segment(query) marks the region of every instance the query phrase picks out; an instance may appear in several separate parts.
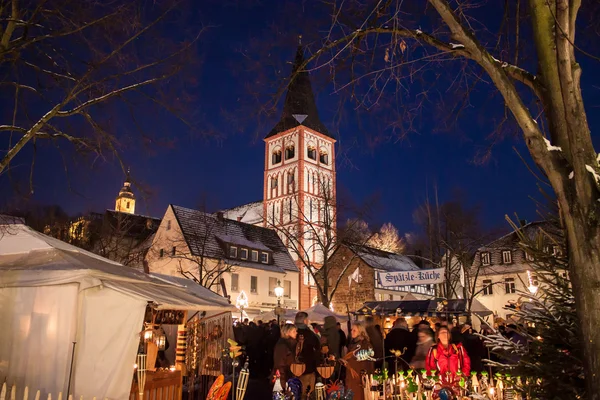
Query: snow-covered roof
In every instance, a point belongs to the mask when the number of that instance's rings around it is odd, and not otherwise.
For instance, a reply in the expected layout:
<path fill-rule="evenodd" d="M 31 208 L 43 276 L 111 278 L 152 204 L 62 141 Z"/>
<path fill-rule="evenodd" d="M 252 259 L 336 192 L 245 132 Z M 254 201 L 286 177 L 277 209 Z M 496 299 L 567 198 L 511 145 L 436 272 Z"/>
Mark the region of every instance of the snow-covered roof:
<path fill-rule="evenodd" d="M 254 202 L 238 206 L 233 208 L 227 209 L 221 211 L 225 218 L 235 220 L 246 223 L 255 225 L 262 223 L 263 219 L 263 202 L 261 201 Z"/>
<path fill-rule="evenodd" d="M 217 259 L 228 259 L 227 244 L 232 244 L 256 250 L 269 252 L 272 256 L 272 262 L 262 263 L 260 259 L 255 262 L 251 260 L 231 259 L 230 262 L 236 266 L 259 269 L 283 273 L 287 271 L 298 272 L 298 269 L 285 246 L 275 231 L 264 227 L 229 219 L 213 214 L 205 213 L 200 211 L 172 205 L 173 210 L 184 237 L 192 253 L 197 256 L 202 255 Z"/>
<path fill-rule="evenodd" d="M 350 247 L 366 264 L 375 269 L 388 272 L 401 271 L 408 271 L 419 270 L 419 267 L 408 257 L 403 255 L 392 253 L 369 247 L 361 247 L 354 249 L 351 245 Z"/>

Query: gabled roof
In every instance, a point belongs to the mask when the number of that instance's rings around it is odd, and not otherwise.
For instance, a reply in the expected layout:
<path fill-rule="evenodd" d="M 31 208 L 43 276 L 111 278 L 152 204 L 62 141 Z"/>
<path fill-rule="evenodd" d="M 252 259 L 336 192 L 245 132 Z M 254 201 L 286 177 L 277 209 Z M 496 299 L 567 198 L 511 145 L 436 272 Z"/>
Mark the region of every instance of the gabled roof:
<path fill-rule="evenodd" d="M 333 138 L 319 118 L 318 111 L 314 97 L 309 74 L 305 67 L 300 70 L 305 61 L 304 54 L 304 48 L 300 45 L 297 50 L 295 59 L 284 103 L 282 115 L 280 120 L 265 138 L 268 138 L 277 134 L 296 127 L 302 125 L 322 134 Z"/>
<path fill-rule="evenodd" d="M 561 237 L 562 233 L 560 227 L 552 221 L 535 221 L 526 224 L 519 228 L 529 240 L 535 240 L 540 231 L 541 230 L 555 238 Z M 482 251 L 490 249 L 510 248 L 517 247 L 520 240 L 517 232 L 511 230 L 511 232 L 497 239 L 478 249 L 478 251 Z"/>
<path fill-rule="evenodd" d="M 420 268 L 409 257 L 402 255 L 388 252 L 374 248 L 365 246 L 358 246 L 348 245 L 349 248 L 361 259 L 372 268 L 388 272 L 401 271 L 406 271 L 419 270 Z"/>
<path fill-rule="evenodd" d="M 269 264 L 247 260 L 234 259 L 230 260 L 235 266 L 253 268 L 282 273 L 288 272 L 299 272 L 287 249 L 275 231 L 270 229 L 233 220 L 192 209 L 171 205 L 173 211 L 186 241 L 193 255 L 200 256 L 203 252 L 205 257 L 220 259 L 227 259 L 226 248 L 225 244 L 233 244 L 251 249 L 270 251 L 274 262 Z"/>

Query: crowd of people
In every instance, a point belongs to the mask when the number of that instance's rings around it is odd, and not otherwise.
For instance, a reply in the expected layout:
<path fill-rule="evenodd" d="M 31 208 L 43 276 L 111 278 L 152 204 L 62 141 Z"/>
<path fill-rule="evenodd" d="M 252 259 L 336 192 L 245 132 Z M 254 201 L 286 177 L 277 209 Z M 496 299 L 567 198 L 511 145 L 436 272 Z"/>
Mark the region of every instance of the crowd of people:
<path fill-rule="evenodd" d="M 318 377 L 317 366 L 330 365 L 335 369 L 328 381 L 342 380 L 347 388 L 352 389 L 355 400 L 362 400 L 364 395 L 360 371 L 372 373 L 383 368 L 385 362 L 390 373 L 407 369 L 425 370 L 451 379 L 459 379 L 461 374 L 467 376 L 473 371 L 482 372 L 485 367 L 482 361 L 490 356 L 480 336 L 475 334 L 470 324 L 454 326 L 444 321 L 432 325 L 426 320 L 422 320 L 410 330 L 405 318 L 397 318 L 386 335 L 372 317 L 367 317 L 365 321 L 352 321 L 348 336 L 333 316 L 326 317 L 323 325 L 311 323 L 306 312 L 297 312 L 294 323 L 278 325 L 276 321 L 254 323 L 247 320 L 234 327 L 235 340 L 244 346 L 249 360 L 251 377 L 258 378 L 273 377 L 278 373 L 282 388 L 289 379 L 298 375 L 298 371 L 291 372 L 295 365 L 302 364 L 300 378 L 305 396 L 314 388 Z M 355 357 L 355 352 L 362 350 L 373 350 L 373 358 Z"/>

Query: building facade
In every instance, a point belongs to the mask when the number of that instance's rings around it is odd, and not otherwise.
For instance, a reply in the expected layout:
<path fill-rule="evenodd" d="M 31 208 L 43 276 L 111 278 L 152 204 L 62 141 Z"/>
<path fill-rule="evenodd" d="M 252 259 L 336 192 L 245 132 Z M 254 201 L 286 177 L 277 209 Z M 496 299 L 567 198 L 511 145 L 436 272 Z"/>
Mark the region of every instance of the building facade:
<path fill-rule="evenodd" d="M 341 278 L 332 300 L 334 310 L 339 313 L 357 310 L 367 301 L 390 301 L 430 299 L 435 295 L 434 285 L 420 285 L 389 287 L 385 288 L 380 284 L 379 273 L 404 271 L 412 271 L 420 269 L 409 257 L 364 246 L 353 247 L 352 245 L 344 245 L 339 247 L 330 259 L 332 270 L 330 280 L 330 285 L 334 285 L 338 276 Z"/>
<path fill-rule="evenodd" d="M 212 214 L 176 206 L 170 204 L 155 235 L 146 258 L 148 272 L 187 277 L 222 295 L 230 297 L 233 305 L 240 296 L 247 298 L 248 304 L 243 311 L 252 317 L 263 311 L 272 311 L 277 304 L 277 299 L 274 288 L 279 285 L 285 289 L 280 303 L 287 308 L 298 309 L 298 292 L 299 272 L 282 241 L 274 230 L 225 218 L 222 213 Z"/>
<path fill-rule="evenodd" d="M 517 232 L 512 232 L 478 249 L 475 255 L 471 269 L 471 276 L 476 277 L 475 288 L 475 298 L 498 317 L 505 319 L 510 318 L 514 312 L 510 308 L 528 300 L 524 296 L 524 294 L 537 292 L 540 285 L 533 267 L 534 259 L 533 255 L 526 252 L 519 244 L 520 240 Z M 546 240 L 544 251 L 553 254 L 560 252 L 561 234 L 560 229 L 552 223 L 543 221 L 524 224 L 520 228 L 525 236 L 534 239 L 543 231 L 551 240 Z"/>

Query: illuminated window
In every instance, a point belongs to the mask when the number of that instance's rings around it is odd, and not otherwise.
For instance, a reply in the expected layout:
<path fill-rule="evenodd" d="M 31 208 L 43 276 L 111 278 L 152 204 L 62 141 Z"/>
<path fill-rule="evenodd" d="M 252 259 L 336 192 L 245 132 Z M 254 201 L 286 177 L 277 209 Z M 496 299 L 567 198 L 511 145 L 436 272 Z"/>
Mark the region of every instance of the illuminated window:
<path fill-rule="evenodd" d="M 311 160 L 316 160 L 316 150 L 314 146 L 310 145 L 309 145 L 307 149 L 307 154 L 308 158 L 313 159 Z"/>
<path fill-rule="evenodd" d="M 293 158 L 295 155 L 295 147 L 294 145 L 290 145 L 286 147 L 285 154 L 285 159 L 287 160 Z"/>
<path fill-rule="evenodd" d="M 281 158 L 282 154 L 281 155 L 281 150 L 274 150 L 272 154 L 272 164 L 277 164 L 281 162 Z"/>
<path fill-rule="evenodd" d="M 321 150 L 319 159 L 321 164 L 323 164 L 327 165 L 329 160 L 328 161 L 328 156 L 327 152 Z"/>

